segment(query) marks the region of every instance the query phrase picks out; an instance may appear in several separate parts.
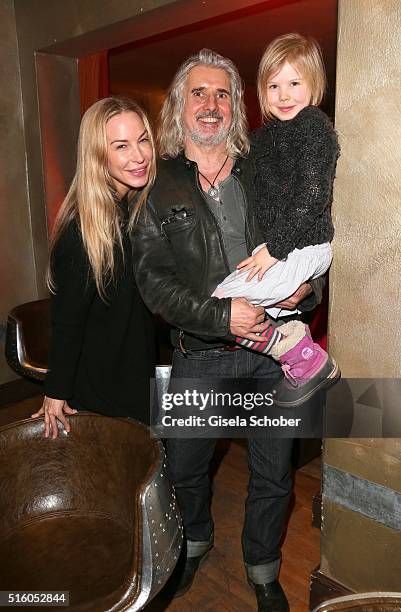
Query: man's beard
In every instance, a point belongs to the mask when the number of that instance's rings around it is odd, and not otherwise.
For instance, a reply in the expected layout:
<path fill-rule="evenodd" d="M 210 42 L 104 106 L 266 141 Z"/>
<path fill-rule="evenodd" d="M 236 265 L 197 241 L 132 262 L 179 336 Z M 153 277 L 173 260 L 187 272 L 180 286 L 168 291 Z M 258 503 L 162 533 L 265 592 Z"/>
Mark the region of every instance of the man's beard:
<path fill-rule="evenodd" d="M 202 132 L 201 128 L 189 131 L 188 135 L 192 142 L 199 145 L 208 146 L 215 146 L 220 144 L 226 140 L 229 132 L 229 128 L 226 128 L 221 122 L 217 133 L 211 135 L 207 135 Z M 199 113 L 196 117 L 197 120 L 202 118 L 206 118 L 211 117 L 216 118 L 222 122 L 223 117 L 217 112 L 215 111 L 210 113 Z"/>

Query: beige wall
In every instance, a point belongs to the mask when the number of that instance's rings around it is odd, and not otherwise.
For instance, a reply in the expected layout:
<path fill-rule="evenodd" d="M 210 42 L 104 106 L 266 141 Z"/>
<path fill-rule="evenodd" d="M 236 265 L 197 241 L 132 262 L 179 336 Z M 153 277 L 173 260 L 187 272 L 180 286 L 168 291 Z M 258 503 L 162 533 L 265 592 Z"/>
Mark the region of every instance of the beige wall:
<path fill-rule="evenodd" d="M 400 591 L 401 536 L 398 532 L 368 518 L 357 512 L 352 511 L 339 504 L 329 501 L 325 501 L 325 516 L 322 529 L 322 557 L 320 571 L 325 575 L 355 592 L 382 591 Z"/>
<path fill-rule="evenodd" d="M 333 209 L 336 232 L 334 244 L 334 261 L 330 278 L 331 299 L 329 317 L 330 350 L 339 361 L 344 377 L 382 378 L 399 377 L 401 373 L 401 284 L 399 279 L 401 266 L 401 122 L 400 111 L 401 89 L 401 5 L 399 0 L 339 0 L 336 119 L 342 150 L 338 168 Z M 323 497 L 323 516 L 321 569 L 326 575 L 357 591 L 381 589 L 400 591 L 401 533 Z M 353 475 L 367 484 L 376 483 L 382 486 L 383 499 L 392 500 L 401 490 L 400 440 L 330 440 L 325 444 L 324 463 Z"/>
<path fill-rule="evenodd" d="M 343 374 L 349 377 L 396 377 L 401 375 L 400 347 L 401 343 L 401 284 L 399 280 L 401 265 L 400 237 L 401 233 L 401 123 L 400 118 L 401 82 L 401 5 L 399 0 L 339 0 L 339 13 L 336 110 L 336 127 L 339 133 L 342 149 L 338 167 L 333 210 L 336 232 L 334 243 L 334 260 L 331 273 L 330 334 L 330 347 L 341 364 Z"/>

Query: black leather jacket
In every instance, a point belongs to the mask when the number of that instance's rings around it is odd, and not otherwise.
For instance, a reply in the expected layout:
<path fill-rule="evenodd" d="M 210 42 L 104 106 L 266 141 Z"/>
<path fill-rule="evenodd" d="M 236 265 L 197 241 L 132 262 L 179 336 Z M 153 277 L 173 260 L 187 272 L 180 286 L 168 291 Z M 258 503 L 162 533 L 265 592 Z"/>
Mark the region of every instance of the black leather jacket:
<path fill-rule="evenodd" d="M 216 347 L 235 339 L 230 332 L 231 299 L 210 297 L 216 287 L 229 273 L 229 269 L 220 230 L 216 219 L 208 206 L 199 183 L 196 163 L 180 155 L 176 158 L 158 161 L 157 178 L 146 208 L 141 214 L 133 232 L 133 244 L 134 266 L 137 284 L 145 302 L 152 312 L 159 315 L 173 326 L 172 341 L 174 346 L 179 347 L 181 342 L 186 349 L 198 350 Z M 248 159 L 237 159 L 231 172 L 242 188 L 247 208 L 245 231 L 248 253 L 262 241 L 253 213 L 252 164 Z M 311 310 L 320 300 L 323 283 L 314 281 L 315 293 L 302 303 L 302 310 Z"/>

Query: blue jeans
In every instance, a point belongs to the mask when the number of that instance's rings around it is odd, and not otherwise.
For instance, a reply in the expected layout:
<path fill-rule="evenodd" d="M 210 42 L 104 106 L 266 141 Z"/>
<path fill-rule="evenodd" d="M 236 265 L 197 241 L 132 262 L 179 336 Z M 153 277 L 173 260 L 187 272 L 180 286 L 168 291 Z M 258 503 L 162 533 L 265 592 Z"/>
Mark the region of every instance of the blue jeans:
<path fill-rule="evenodd" d="M 243 555 L 249 579 L 258 584 L 272 582 L 277 577 L 280 563 L 280 543 L 292 490 L 290 463 L 293 439 L 272 438 L 266 428 L 266 437 L 248 437 L 248 459 L 250 474 L 245 510 L 245 521 L 242 534 Z M 167 453 L 170 475 L 176 490 L 178 504 L 181 512 L 187 544 L 187 554 L 191 557 L 200 555 L 209 548 L 213 540 L 213 522 L 210 511 L 211 493 L 209 477 L 209 466 L 216 443 L 215 439 L 170 439 L 166 440 Z M 195 351 L 184 355 L 178 350 L 174 351 L 171 378 L 251 378 L 280 377 L 281 369 L 270 357 L 243 349 L 230 352 L 219 349 L 211 349 L 203 351 Z"/>

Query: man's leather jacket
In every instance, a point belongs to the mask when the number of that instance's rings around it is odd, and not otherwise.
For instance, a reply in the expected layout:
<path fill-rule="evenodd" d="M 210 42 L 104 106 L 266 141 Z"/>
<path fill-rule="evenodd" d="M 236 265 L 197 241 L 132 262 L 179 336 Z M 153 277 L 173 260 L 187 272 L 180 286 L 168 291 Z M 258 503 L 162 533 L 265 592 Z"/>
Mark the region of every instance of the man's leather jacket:
<path fill-rule="evenodd" d="M 152 312 L 159 315 L 173 326 L 172 340 L 174 347 L 183 346 L 187 349 L 198 350 L 216 347 L 234 340 L 230 330 L 231 299 L 210 297 L 218 284 L 230 273 L 219 226 L 204 197 L 199 183 L 196 163 L 180 155 L 176 158 L 158 161 L 157 178 L 146 207 L 141 213 L 133 233 L 134 268 L 138 287 L 146 304 Z M 262 241 L 253 213 L 252 164 L 248 159 L 237 159 L 231 172 L 242 188 L 246 205 L 246 218 L 245 231 L 248 253 Z M 301 310 L 311 310 L 319 303 L 324 280 L 313 281 L 314 294 L 301 303 Z"/>

